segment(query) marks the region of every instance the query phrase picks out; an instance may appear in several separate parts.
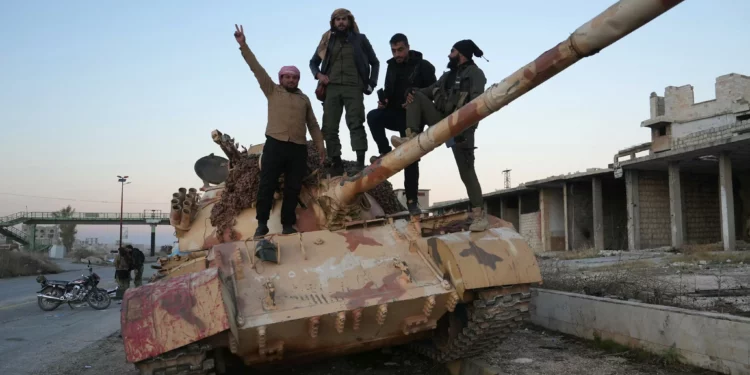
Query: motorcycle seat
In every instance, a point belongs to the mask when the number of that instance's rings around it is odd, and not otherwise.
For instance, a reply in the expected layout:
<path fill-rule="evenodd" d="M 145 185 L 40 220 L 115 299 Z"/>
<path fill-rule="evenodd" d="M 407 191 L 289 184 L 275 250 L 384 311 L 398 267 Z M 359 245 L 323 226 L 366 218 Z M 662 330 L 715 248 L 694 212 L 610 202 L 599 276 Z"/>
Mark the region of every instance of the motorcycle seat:
<path fill-rule="evenodd" d="M 67 281 L 57 280 L 46 280 L 47 284 L 56 285 L 67 285 L 68 283 Z"/>

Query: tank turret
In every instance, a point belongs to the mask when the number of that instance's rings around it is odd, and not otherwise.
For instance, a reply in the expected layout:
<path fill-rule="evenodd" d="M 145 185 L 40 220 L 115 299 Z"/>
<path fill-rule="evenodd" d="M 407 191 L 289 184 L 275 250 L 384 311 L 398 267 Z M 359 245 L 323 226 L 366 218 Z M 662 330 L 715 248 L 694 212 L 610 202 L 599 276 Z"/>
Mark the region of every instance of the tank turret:
<path fill-rule="evenodd" d="M 120 321 L 127 359 L 145 375 L 178 372 L 188 374 L 224 373 L 235 364 L 261 367 L 273 362 L 294 363 L 393 345 L 408 344 L 415 351 L 442 363 L 481 353 L 486 348 L 498 345 L 511 331 L 529 318 L 530 287 L 543 282 L 533 251 L 510 223 L 488 215 L 490 228 L 477 234 L 467 230 L 467 212 L 411 220 L 389 191 L 387 179 L 475 123 L 498 110 L 581 59 L 593 55 L 681 2 L 677 0 L 621 0 L 576 30 L 572 35 L 446 118 L 352 176 L 326 177 L 314 151 L 309 154 L 309 173 L 301 193 L 297 210 L 299 234 L 281 235 L 278 198 L 268 223 L 270 231 L 263 249 L 275 253 L 271 263 L 256 255 L 254 193 L 261 162 L 262 144 L 241 150 L 233 138 L 216 130 L 211 135 L 228 159 L 205 158 L 194 166 L 204 185 L 201 189 L 181 188 L 171 197 L 172 219 L 181 255 L 160 260 L 159 273 L 154 282 L 125 291 Z"/>

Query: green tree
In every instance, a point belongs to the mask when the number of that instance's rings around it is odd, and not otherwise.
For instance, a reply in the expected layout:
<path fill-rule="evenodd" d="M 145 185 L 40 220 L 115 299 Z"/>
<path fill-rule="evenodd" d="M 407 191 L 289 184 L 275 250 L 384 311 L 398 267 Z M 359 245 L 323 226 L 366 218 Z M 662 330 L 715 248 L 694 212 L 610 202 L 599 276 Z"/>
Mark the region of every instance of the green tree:
<path fill-rule="evenodd" d="M 60 235 L 62 243 L 68 251 L 72 251 L 73 246 L 75 242 L 75 238 L 77 233 L 76 224 L 67 223 L 65 224 L 59 224 L 58 226 L 60 230 Z M 54 216 L 58 218 L 65 218 L 70 217 L 76 212 L 69 204 L 68 206 L 54 213 Z"/>

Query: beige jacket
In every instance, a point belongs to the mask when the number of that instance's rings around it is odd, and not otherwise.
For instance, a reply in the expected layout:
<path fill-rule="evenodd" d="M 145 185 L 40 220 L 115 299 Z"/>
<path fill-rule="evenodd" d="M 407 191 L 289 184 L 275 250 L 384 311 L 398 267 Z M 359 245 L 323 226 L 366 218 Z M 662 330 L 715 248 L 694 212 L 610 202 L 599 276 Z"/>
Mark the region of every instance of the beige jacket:
<path fill-rule="evenodd" d="M 319 153 L 324 149 L 324 142 L 319 124 L 314 114 L 309 98 L 299 89 L 295 92 L 289 92 L 279 84 L 275 83 L 258 61 L 247 45 L 243 43 L 240 48 L 243 57 L 256 77 L 262 91 L 267 98 L 268 104 L 268 121 L 265 134 L 278 140 L 291 142 L 299 144 L 306 144 L 306 134 L 308 130 Z"/>

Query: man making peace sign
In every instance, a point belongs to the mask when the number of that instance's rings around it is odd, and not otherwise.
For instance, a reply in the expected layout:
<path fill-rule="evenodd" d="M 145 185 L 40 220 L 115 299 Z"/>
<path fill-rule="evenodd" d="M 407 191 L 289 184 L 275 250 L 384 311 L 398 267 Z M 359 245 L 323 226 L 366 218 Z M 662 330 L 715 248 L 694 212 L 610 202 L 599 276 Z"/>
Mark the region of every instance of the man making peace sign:
<path fill-rule="evenodd" d="M 283 66 L 279 72 L 279 84 L 275 83 L 260 64 L 247 45 L 243 27 L 235 25 L 236 29 L 234 36 L 240 47 L 241 54 L 255 76 L 268 102 L 268 120 L 265 133 L 266 137 L 261 160 L 260 182 L 256 199 L 256 218 L 258 222 L 255 237 L 265 236 L 269 230 L 267 224 L 273 202 L 274 190 L 278 187 L 280 174 L 284 174 L 283 200 L 281 214 L 282 234 L 295 233 L 296 213 L 297 202 L 307 165 L 306 129 L 310 134 L 323 161 L 325 156 L 324 140 L 309 99 L 298 87 L 300 71 L 295 66 Z"/>

